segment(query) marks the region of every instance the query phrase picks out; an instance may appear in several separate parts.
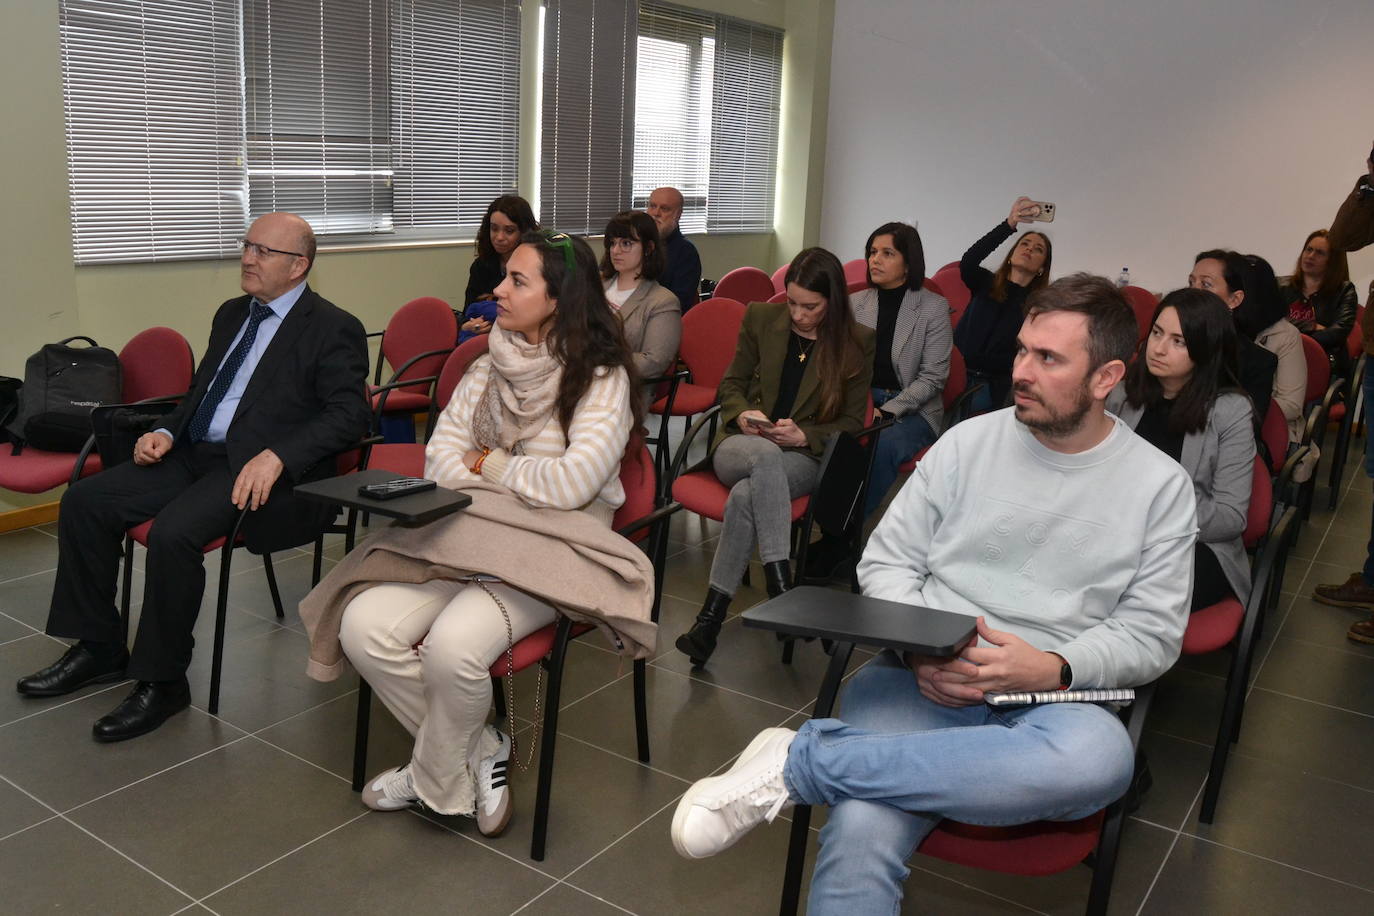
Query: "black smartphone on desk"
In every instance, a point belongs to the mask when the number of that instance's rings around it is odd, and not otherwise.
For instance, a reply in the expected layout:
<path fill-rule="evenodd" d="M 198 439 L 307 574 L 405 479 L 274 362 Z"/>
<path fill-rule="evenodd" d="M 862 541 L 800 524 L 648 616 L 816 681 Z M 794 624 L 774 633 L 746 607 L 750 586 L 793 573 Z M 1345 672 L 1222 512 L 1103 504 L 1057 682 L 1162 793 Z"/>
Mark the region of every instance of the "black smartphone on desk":
<path fill-rule="evenodd" d="M 387 481 L 358 486 L 358 495 L 375 499 L 386 500 L 428 491 L 435 489 L 437 485 L 435 481 L 420 478 L 404 477 Z"/>

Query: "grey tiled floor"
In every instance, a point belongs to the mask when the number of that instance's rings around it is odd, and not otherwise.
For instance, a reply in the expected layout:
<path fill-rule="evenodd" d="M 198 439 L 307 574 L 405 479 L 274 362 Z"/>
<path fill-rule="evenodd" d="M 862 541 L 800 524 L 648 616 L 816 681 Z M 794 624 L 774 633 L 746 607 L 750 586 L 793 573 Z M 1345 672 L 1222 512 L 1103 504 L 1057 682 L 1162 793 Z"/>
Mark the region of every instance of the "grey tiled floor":
<path fill-rule="evenodd" d="M 205 713 L 211 605 L 197 627 L 202 646 L 191 671 L 194 707 L 148 737 L 107 747 L 90 741 L 89 725 L 119 701 L 128 685 L 97 688 L 52 701 L 24 700 L 6 687 L 0 697 L 0 911 L 87 913 L 773 913 L 787 837 L 783 826 L 757 830 L 724 856 L 692 863 L 675 856 L 666 835 L 673 804 L 692 779 L 724 766 L 760 727 L 802 721 L 824 665 L 817 646 L 802 647 L 791 670 L 780 666 L 772 636 L 729 622 L 711 668 L 694 673 L 670 644 L 695 613 L 714 543 L 715 526 L 683 515 L 674 520 L 660 656 L 650 664 L 651 766 L 634 760 L 629 667 L 589 638 L 573 646 L 566 680 L 547 860 L 527 859 L 534 774 L 514 773 L 516 815 L 505 837 L 484 840 L 470 821 L 368 812 L 348 788 L 356 683 L 317 684 L 304 678 L 305 638 L 292 607 L 308 587 L 309 562 L 303 553 L 275 557 L 289 614 L 281 624 L 273 618 L 259 564 L 235 562 L 221 715 Z M 1362 559 L 1372 503 L 1370 487 L 1353 465 L 1337 511 L 1315 510 L 1290 561 L 1284 593 L 1257 655 L 1244 730 L 1228 769 L 1215 824 L 1199 825 L 1197 811 L 1220 705 L 1225 658 L 1186 659 L 1165 678 L 1145 739 L 1155 786 L 1126 828 L 1112 902 L 1112 913 L 1374 913 L 1374 651 L 1345 640 L 1345 629 L 1359 614 L 1315 604 L 1306 597 L 1315 583 L 1343 579 Z M 1085 867 L 1045 879 L 1010 877 L 915 859 L 904 913 L 1076 913 L 1083 909 L 1090 874 Z M 51 525 L 0 536 L 0 674 L 8 681 L 51 661 L 63 648 L 41 632 L 57 554 Z M 369 772 L 404 760 L 409 736 L 375 706 Z M 532 713 L 533 678 L 518 679 L 517 715 Z M 743 590 L 734 612 L 762 598 L 758 588 Z"/>

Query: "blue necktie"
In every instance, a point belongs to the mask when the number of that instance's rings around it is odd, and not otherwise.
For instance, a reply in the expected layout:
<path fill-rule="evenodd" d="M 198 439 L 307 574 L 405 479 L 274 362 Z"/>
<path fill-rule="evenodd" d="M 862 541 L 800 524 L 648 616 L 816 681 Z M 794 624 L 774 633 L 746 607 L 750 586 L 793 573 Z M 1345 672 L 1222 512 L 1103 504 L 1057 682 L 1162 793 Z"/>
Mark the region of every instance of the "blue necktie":
<path fill-rule="evenodd" d="M 261 322 L 273 312 L 255 299 L 250 306 L 250 314 L 244 334 L 222 365 L 190 422 L 188 432 L 191 443 L 202 441 L 208 433 L 212 419 L 224 396 L 246 359 L 253 345 Z"/>

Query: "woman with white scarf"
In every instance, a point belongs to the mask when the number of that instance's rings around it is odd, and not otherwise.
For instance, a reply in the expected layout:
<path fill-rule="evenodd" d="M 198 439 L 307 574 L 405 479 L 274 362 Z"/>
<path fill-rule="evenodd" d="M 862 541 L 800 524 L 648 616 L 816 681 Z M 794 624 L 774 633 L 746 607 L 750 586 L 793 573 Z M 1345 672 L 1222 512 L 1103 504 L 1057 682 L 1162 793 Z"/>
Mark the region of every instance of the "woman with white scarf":
<path fill-rule="evenodd" d="M 633 363 L 616 318 L 606 302 L 595 257 L 583 241 L 544 230 L 527 234 L 508 262 L 506 277 L 495 290 L 499 306 L 488 353 L 470 366 L 438 422 L 426 452 L 425 476 L 445 487 L 477 478 L 499 485 L 532 506 L 584 511 L 607 525 L 625 497 L 617 473 L 631 431 L 638 423 Z M 487 575 L 457 580 L 438 579 L 420 584 L 390 583 L 366 589 L 345 609 L 339 638 L 349 660 L 416 740 L 410 761 L 379 774 L 363 788 L 363 802 L 376 810 L 401 810 L 417 802 L 442 814 L 476 816 L 479 832 L 491 837 L 503 831 L 512 813 L 507 769 L 511 738 L 484 722 L 493 697 L 488 669 L 514 642 L 555 621 L 555 607 Z"/>

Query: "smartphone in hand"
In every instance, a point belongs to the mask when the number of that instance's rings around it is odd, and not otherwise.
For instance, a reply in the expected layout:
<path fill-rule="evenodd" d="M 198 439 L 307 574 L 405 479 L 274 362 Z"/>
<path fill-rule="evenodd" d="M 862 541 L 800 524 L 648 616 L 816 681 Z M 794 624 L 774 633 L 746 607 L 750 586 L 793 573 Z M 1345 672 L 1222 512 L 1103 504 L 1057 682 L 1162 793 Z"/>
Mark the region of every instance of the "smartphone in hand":
<path fill-rule="evenodd" d="M 1021 209 L 1024 215 L 1022 218 L 1027 221 L 1054 222 L 1055 206 L 1054 202 L 1030 201 Z"/>
<path fill-rule="evenodd" d="M 762 430 L 770 430 L 774 428 L 776 424 L 769 420 L 751 416 L 743 418 L 745 423 L 753 429 Z"/>

